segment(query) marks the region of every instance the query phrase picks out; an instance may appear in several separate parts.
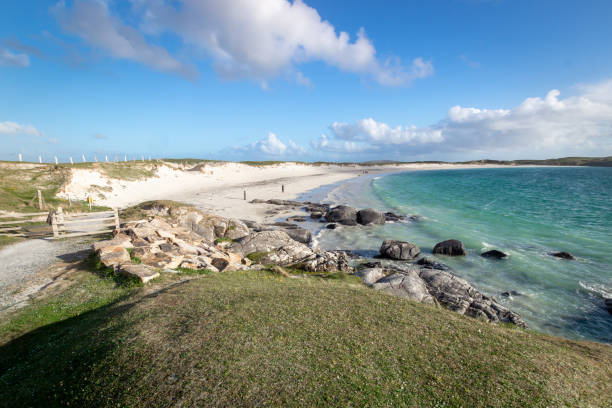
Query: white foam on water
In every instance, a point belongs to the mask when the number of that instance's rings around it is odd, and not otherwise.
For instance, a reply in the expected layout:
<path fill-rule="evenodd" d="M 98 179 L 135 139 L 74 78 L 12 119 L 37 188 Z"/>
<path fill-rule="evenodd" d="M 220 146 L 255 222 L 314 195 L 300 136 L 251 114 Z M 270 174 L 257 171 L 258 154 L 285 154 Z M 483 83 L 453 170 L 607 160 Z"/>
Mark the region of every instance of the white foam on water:
<path fill-rule="evenodd" d="M 584 283 L 581 281 L 579 281 L 579 285 L 586 290 L 594 293 L 603 298 L 612 298 L 612 288 L 609 288 L 601 284 L 588 284 Z"/>

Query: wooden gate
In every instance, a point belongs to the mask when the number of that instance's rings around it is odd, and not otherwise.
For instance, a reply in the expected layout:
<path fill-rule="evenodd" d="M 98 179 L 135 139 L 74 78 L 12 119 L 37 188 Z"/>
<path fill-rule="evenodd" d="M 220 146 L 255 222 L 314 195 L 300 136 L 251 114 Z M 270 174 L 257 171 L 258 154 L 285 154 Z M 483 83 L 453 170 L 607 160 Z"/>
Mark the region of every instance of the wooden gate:
<path fill-rule="evenodd" d="M 107 234 L 120 227 L 119 213 L 117 209 L 107 211 L 79 214 L 64 214 L 59 207 L 58 211 L 50 213 L 50 218 L 52 229 L 54 239 L 72 237 Z"/>

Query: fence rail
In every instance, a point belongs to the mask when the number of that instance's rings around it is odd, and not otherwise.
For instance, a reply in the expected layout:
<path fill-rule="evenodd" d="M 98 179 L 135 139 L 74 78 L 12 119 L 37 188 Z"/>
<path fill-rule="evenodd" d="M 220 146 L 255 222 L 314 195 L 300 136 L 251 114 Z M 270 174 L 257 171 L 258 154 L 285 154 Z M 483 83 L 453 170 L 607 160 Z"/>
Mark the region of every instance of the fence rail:
<path fill-rule="evenodd" d="M 47 237 L 52 239 L 105 234 L 111 233 L 114 229 L 118 229 L 120 225 L 119 213 L 117 209 L 106 211 L 78 214 L 63 213 L 60 206 L 57 211 L 43 212 L 24 214 L 4 215 L 0 216 L 0 236 L 27 237 Z M 43 216 L 47 216 L 46 220 L 36 219 Z"/>

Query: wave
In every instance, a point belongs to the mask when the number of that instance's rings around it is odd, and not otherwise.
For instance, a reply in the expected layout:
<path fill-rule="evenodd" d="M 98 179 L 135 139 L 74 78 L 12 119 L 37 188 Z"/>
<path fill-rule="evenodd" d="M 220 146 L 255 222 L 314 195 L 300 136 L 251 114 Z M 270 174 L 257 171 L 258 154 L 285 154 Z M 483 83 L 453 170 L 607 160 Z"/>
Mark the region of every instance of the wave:
<path fill-rule="evenodd" d="M 612 298 L 612 288 L 607 287 L 602 284 L 588 284 L 584 283 L 581 281 L 579 281 L 579 285 L 584 289 L 588 291 L 596 294 L 600 297 L 605 298 Z"/>

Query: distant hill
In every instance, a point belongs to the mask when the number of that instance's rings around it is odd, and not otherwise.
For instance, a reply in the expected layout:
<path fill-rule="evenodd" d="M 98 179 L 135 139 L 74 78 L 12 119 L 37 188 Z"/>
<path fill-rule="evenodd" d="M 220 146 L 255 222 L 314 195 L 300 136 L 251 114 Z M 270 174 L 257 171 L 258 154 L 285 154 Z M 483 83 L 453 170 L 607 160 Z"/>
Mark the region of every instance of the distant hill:
<path fill-rule="evenodd" d="M 552 159 L 536 160 L 513 160 L 509 161 L 489 160 L 479 160 L 463 162 L 461 163 L 470 164 L 486 164 L 509 165 L 542 165 L 565 166 L 582 166 L 605 167 L 612 167 L 612 156 L 606 157 L 569 157 Z"/>

